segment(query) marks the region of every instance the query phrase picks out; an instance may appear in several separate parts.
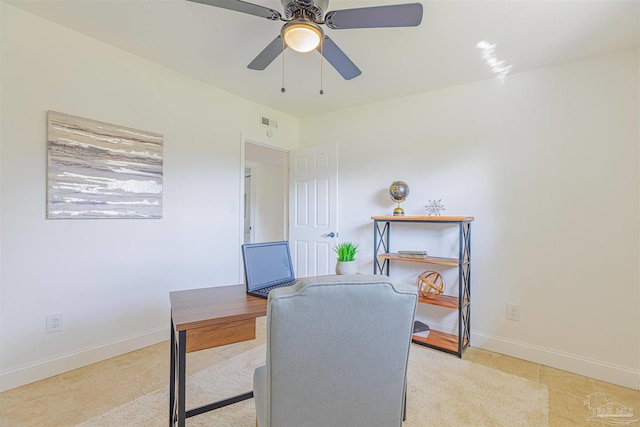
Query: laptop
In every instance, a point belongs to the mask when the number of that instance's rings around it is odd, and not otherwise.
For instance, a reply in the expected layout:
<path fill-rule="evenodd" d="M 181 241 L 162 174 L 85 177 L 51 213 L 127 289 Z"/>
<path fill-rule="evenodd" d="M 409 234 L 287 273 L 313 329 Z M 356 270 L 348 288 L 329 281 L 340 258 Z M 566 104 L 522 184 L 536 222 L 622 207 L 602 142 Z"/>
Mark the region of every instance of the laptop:
<path fill-rule="evenodd" d="M 245 275 L 246 293 L 258 297 L 267 298 L 270 291 L 276 288 L 289 286 L 293 285 L 296 281 L 293 270 L 288 241 L 247 244 L 242 245 L 242 251 Z"/>

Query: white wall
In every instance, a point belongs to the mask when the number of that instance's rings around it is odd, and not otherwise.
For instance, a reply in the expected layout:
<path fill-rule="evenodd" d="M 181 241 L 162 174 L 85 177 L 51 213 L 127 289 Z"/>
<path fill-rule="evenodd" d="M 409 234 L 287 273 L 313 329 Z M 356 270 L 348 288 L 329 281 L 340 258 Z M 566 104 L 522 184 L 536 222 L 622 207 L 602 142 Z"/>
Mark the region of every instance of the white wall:
<path fill-rule="evenodd" d="M 403 206 L 407 215 L 425 215 L 423 207 L 429 200 L 442 199 L 446 215 L 475 215 L 472 229 L 472 344 L 628 386 L 640 388 L 639 172 L 638 91 L 638 50 L 634 50 L 508 76 L 505 84 L 490 80 L 305 119 L 300 122 L 300 146 L 339 142 L 340 184 L 339 212 L 342 235 L 361 244 L 360 271 L 373 271 L 368 254 L 372 254 L 372 215 L 390 215 L 393 207 L 386 190 L 393 180 L 403 179 L 411 186 L 411 194 Z M 507 302 L 521 305 L 521 321 L 506 321 Z"/>
<path fill-rule="evenodd" d="M 251 166 L 252 170 L 253 192 L 252 197 L 254 243 L 263 242 L 286 240 L 288 228 L 288 152 L 250 143 L 246 143 L 245 148 L 245 159 Z"/>
<path fill-rule="evenodd" d="M 241 194 L 241 145 L 245 137 L 260 142 L 267 137 L 260 121 L 262 114 L 279 121 L 279 130 L 268 142 L 285 150 L 297 147 L 298 120 L 216 89 L 39 18 L 2 3 L 1 158 L 1 312 L 0 387 L 6 389 L 169 338 L 169 292 L 173 290 L 238 283 L 240 278 Z M 164 212 L 161 220 L 46 220 L 46 115 L 47 109 L 164 134 Z M 45 314 L 63 313 L 65 331 L 45 336 Z"/>
<path fill-rule="evenodd" d="M 287 187 L 285 185 L 285 175 L 283 167 L 262 163 L 253 169 L 255 179 L 257 180 L 256 191 L 256 204 L 255 208 L 256 228 L 256 242 L 280 241 L 285 239 L 285 223 L 288 218 L 286 214 L 285 203 Z"/>

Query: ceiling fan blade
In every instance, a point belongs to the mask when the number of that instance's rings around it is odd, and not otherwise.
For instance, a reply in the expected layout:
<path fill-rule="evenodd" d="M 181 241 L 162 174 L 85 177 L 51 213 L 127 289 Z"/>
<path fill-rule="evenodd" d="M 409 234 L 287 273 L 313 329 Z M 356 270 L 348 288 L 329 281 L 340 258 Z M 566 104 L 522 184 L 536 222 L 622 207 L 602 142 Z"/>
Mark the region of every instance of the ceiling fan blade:
<path fill-rule="evenodd" d="M 284 45 L 283 47 L 283 41 L 280 35 L 278 35 L 248 66 L 249 69 L 258 70 L 263 70 L 275 60 L 283 51 L 288 46 Z"/>
<path fill-rule="evenodd" d="M 239 0 L 187 0 L 194 2 L 244 13 L 272 20 L 281 20 L 281 15 L 278 11 L 261 6 Z"/>
<path fill-rule="evenodd" d="M 328 27 L 334 29 L 376 28 L 385 27 L 406 27 L 417 26 L 422 22 L 423 6 L 419 3 L 405 4 L 381 6 L 340 10 L 328 12 L 325 17 L 325 22 Z"/>
<path fill-rule="evenodd" d="M 342 76 L 346 80 L 350 80 L 360 75 L 361 71 L 348 57 L 335 43 L 334 41 L 325 35 L 322 47 L 318 46 L 316 49 L 321 52 L 323 56 Z"/>

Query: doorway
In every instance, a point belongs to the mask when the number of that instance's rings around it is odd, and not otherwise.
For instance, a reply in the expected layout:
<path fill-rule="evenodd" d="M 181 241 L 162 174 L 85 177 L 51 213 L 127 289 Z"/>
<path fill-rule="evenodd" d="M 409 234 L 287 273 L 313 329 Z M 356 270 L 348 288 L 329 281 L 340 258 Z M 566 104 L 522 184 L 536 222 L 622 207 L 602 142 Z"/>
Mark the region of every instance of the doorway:
<path fill-rule="evenodd" d="M 288 240 L 288 205 L 289 201 L 288 188 L 288 152 L 286 151 L 249 141 L 244 141 L 243 203 L 244 223 L 242 239 L 242 243 L 255 243 Z"/>

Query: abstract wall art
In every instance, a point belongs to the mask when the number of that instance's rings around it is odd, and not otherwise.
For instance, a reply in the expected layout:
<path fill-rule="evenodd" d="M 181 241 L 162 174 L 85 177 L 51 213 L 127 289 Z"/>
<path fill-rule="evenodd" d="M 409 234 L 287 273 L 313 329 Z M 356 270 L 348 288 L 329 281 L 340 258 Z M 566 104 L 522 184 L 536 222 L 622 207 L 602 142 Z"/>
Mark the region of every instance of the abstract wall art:
<path fill-rule="evenodd" d="M 47 196 L 47 219 L 92 218 L 162 218 L 163 176 L 163 135 L 83 118 L 57 112 L 48 111 L 48 173 Z"/>

